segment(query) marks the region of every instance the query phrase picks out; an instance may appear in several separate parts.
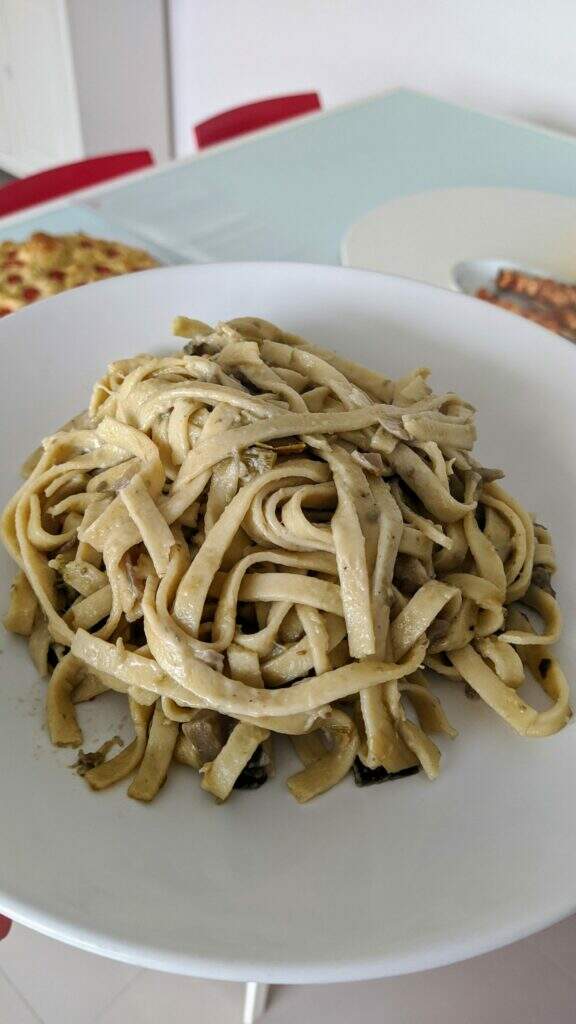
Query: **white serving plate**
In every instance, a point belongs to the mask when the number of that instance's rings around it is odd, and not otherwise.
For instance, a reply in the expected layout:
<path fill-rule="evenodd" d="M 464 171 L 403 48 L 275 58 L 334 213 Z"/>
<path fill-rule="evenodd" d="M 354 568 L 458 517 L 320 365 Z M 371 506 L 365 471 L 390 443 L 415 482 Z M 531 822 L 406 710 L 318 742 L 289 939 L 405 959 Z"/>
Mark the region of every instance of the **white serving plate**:
<path fill-rule="evenodd" d="M 445 683 L 440 695 L 461 736 L 443 743 L 443 773 L 431 784 L 422 775 L 359 791 L 350 778 L 316 802 L 300 807 L 283 786 L 291 755 L 286 753 L 276 779 L 256 792 L 237 793 L 222 807 L 200 790 L 196 774 L 177 766 L 154 804 L 144 805 L 127 799 L 124 786 L 94 795 L 68 767 L 75 752 L 51 748 L 43 724 L 42 691 L 22 641 L 6 636 L 0 666 L 0 908 L 27 925 L 88 950 L 154 968 L 218 978 L 297 982 L 361 979 L 423 969 L 478 954 L 540 929 L 576 909 L 576 728 L 572 725 L 548 740 L 522 740 L 480 702 L 470 702 Z M 576 353 L 570 344 L 484 303 L 410 281 L 338 268 L 284 264 L 229 264 L 161 269 L 84 287 L 32 306 L 1 321 L 0 498 L 3 504 L 18 484 L 18 465 L 39 440 L 85 405 L 90 388 L 109 360 L 141 352 L 173 350 L 169 321 L 179 312 L 211 322 L 240 315 L 258 314 L 394 376 L 416 365 L 431 365 L 435 390 L 454 388 L 478 406 L 479 452 L 485 464 L 506 467 L 510 490 L 552 528 L 560 558 L 559 593 L 567 624 L 560 651 L 569 675 L 574 675 L 576 546 L 574 542 Z M 126 704 L 114 695 L 81 711 L 88 750 L 114 732 Z M 12 568 L 4 552 L 0 557 L 0 605 L 5 608 Z"/>
<path fill-rule="evenodd" d="M 570 197 L 527 189 L 461 187 L 431 190 L 394 199 L 368 213 L 350 227 L 342 243 L 342 262 L 347 266 L 400 275 L 448 288 L 458 287 L 453 270 L 460 261 L 490 259 L 504 265 L 517 264 L 539 268 L 546 274 L 561 279 L 576 280 L 576 200 Z"/>

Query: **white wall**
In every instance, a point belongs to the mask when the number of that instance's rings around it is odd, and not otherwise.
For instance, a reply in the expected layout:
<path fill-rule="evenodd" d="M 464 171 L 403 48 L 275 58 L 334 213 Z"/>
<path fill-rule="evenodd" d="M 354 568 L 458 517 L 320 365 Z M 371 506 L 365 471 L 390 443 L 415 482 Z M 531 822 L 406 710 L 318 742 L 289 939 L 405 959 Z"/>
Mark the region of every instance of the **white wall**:
<path fill-rule="evenodd" d="M 149 147 L 160 162 L 172 155 L 166 0 L 0 0 L 0 167 L 20 176 L 97 153 Z"/>
<path fill-rule="evenodd" d="M 509 115 L 576 132 L 576 0 L 170 0 L 173 95 L 176 150 L 180 155 L 193 149 L 190 127 L 197 121 L 232 106 L 276 93 L 318 89 L 326 107 L 402 85 L 491 112 Z"/>
<path fill-rule="evenodd" d="M 66 0 L 67 5 L 79 110 L 85 154 L 90 155 L 109 151 L 148 148 L 154 153 L 157 162 L 168 159 L 171 154 L 171 137 L 167 40 L 164 0 Z"/>

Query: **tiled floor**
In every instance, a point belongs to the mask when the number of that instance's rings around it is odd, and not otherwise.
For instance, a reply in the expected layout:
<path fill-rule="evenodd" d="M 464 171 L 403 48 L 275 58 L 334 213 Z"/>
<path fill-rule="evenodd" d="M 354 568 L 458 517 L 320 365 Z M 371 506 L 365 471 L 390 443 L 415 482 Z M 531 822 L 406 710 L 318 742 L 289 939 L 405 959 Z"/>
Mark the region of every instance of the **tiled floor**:
<path fill-rule="evenodd" d="M 346 1024 L 357 1019 L 366 1024 L 471 1024 L 572 1024 L 576 1021 L 576 916 L 538 935 L 500 951 L 461 964 L 421 974 L 366 983 L 328 986 L 274 987 L 263 1024 Z M 188 1024 L 240 1024 L 243 992 L 240 984 L 210 982 L 147 971 L 99 958 L 55 942 L 16 925 L 0 947 L 0 1024 Z"/>

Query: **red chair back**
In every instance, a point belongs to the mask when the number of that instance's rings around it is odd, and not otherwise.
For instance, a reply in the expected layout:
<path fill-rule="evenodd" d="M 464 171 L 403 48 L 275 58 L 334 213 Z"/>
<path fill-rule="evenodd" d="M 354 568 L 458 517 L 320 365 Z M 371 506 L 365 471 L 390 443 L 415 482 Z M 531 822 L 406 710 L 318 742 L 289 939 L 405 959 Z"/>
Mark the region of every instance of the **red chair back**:
<path fill-rule="evenodd" d="M 100 156 L 50 169 L 10 183 L 0 188 L 0 216 L 19 211 L 33 205 L 50 200 L 99 183 L 152 165 L 154 161 L 149 150 L 139 150 Z"/>
<path fill-rule="evenodd" d="M 201 149 L 274 124 L 321 109 L 320 97 L 316 91 L 267 99 L 231 109 L 197 124 L 194 129 L 197 145 Z"/>
<path fill-rule="evenodd" d="M 0 940 L 4 939 L 8 934 L 10 930 L 12 925 L 12 920 L 2 915 L 0 915 Z"/>

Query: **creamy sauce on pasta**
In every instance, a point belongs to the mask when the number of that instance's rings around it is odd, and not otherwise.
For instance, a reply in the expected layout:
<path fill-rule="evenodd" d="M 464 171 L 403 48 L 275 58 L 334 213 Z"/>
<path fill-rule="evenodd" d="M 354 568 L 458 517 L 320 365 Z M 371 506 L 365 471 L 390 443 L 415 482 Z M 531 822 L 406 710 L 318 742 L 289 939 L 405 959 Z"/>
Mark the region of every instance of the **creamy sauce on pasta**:
<path fill-rule="evenodd" d="M 472 406 L 454 394 L 433 395 L 423 368 L 395 382 L 251 317 L 212 327 L 179 317 L 174 331 L 188 340 L 184 351 L 164 358 L 140 356 L 113 363 L 94 389 L 88 411 L 44 442 L 26 481 L 4 511 L 1 537 L 19 567 L 6 626 L 29 639 L 31 655 L 41 675 L 49 675 L 46 705 L 50 735 L 56 745 L 77 746 L 83 741 L 74 706 L 111 689 L 127 694 L 136 737 L 129 746 L 84 772 L 89 785 L 99 790 L 132 775 L 128 795 L 150 801 L 160 789 L 174 759 L 201 772 L 202 787 L 224 801 L 245 772 L 255 770 L 260 782 L 273 768 L 273 734 L 290 735 L 305 767 L 287 782 L 296 799 L 305 801 L 337 784 L 357 762 L 386 776 L 421 766 L 431 779 L 439 772 L 440 752 L 433 734 L 454 735 L 425 669 L 467 685 L 522 736 L 544 736 L 560 730 L 570 716 L 568 685 L 549 646 L 560 636 L 560 613 L 548 581 L 556 565 L 550 537 L 495 481 L 501 474 L 481 467 L 471 453 L 476 438 Z M 519 695 L 528 671 L 550 699 L 547 711 L 537 711 Z M 538 633 L 526 611 L 531 610 L 543 623 Z"/>

